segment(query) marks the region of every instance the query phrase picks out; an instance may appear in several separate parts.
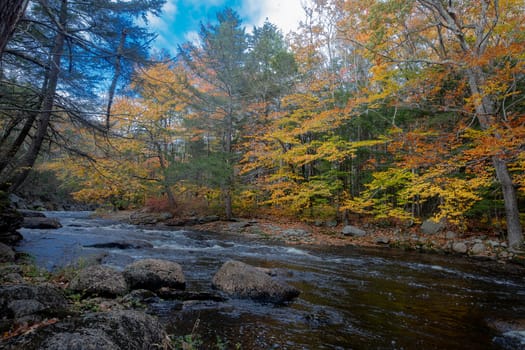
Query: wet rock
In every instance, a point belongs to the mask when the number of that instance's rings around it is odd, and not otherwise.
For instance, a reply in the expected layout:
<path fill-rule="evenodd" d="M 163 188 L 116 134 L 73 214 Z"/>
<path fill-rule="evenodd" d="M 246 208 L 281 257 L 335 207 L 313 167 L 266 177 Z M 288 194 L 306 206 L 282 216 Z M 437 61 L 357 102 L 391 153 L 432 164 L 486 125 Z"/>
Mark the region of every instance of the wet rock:
<path fill-rule="evenodd" d="M 129 350 L 169 349 L 169 343 L 167 335 L 163 327 L 156 318 L 143 312 L 127 310 L 85 314 L 84 316 L 64 320 L 35 330 L 13 339 L 6 343 L 5 349 L 31 349 L 54 350 Z"/>
<path fill-rule="evenodd" d="M 216 215 L 213 215 L 209 216 L 201 217 L 197 219 L 198 223 L 202 224 L 207 223 L 218 221 L 220 220 L 220 217 Z"/>
<path fill-rule="evenodd" d="M 2 242 L 9 245 L 14 245 L 23 240 L 23 236 L 18 232 L 14 232 L 0 233 L 0 242 Z"/>
<path fill-rule="evenodd" d="M 446 226 L 443 220 L 437 222 L 431 219 L 428 219 L 423 222 L 421 226 L 421 231 L 425 234 L 436 234 L 444 229 Z"/>
<path fill-rule="evenodd" d="M 132 303 L 147 303 L 151 301 L 156 301 L 159 299 L 157 295 L 153 292 L 149 290 L 143 289 L 138 289 L 131 291 L 129 294 L 125 295 L 122 299 L 123 302 Z"/>
<path fill-rule="evenodd" d="M 447 231 L 445 235 L 445 238 L 448 240 L 452 240 L 457 238 L 458 237 L 457 233 L 456 233 L 452 231 Z"/>
<path fill-rule="evenodd" d="M 475 243 L 470 250 L 471 254 L 476 255 L 480 255 L 484 253 L 486 249 L 484 244 L 482 243 Z"/>
<path fill-rule="evenodd" d="M 111 268 L 100 265 L 93 265 L 81 270 L 72 280 L 69 285 L 69 289 L 73 291 L 92 295 L 107 296 L 115 296 L 124 295 L 128 289 L 123 274 Z"/>
<path fill-rule="evenodd" d="M 99 329 L 85 329 L 78 332 L 74 332 L 76 331 L 59 333 L 53 335 L 44 341 L 40 348 L 47 350 L 68 350 L 72 349 L 81 350 L 107 350 L 118 349 L 117 346 L 105 332 Z"/>
<path fill-rule="evenodd" d="M 9 199 L 7 192 L 2 188 L 0 188 L 0 242 L 8 244 L 12 244 L 16 243 L 22 239 L 22 237 L 17 231 L 21 226 L 23 219 L 22 215 L 13 207 Z"/>
<path fill-rule="evenodd" d="M 11 262 L 15 261 L 15 253 L 11 247 L 5 244 L 1 243 L 0 244 L 0 263 Z"/>
<path fill-rule="evenodd" d="M 500 242 L 491 240 L 487 241 L 487 243 L 490 247 L 495 248 L 500 246 Z"/>
<path fill-rule="evenodd" d="M 126 249 L 136 249 L 153 248 L 153 244 L 149 242 L 142 240 L 126 240 L 124 241 L 117 241 L 87 245 L 84 247 L 96 248 L 119 249 L 125 250 Z"/>
<path fill-rule="evenodd" d="M 23 228 L 34 229 L 57 229 L 62 227 L 61 223 L 55 218 L 39 217 L 24 217 L 24 219 L 22 225 Z"/>
<path fill-rule="evenodd" d="M 346 225 L 342 230 L 342 234 L 344 235 L 358 237 L 362 237 L 366 235 L 366 231 L 360 229 L 356 227 L 351 225 Z"/>
<path fill-rule="evenodd" d="M 6 285 L 0 287 L 0 319 L 12 319 L 14 324 L 25 322 L 36 322 L 48 316 L 61 311 L 67 307 L 67 302 L 61 291 L 55 287 L 47 284 L 41 285 L 36 285 L 18 284 L 16 285 Z"/>
<path fill-rule="evenodd" d="M 184 291 L 162 288 L 158 291 L 158 296 L 164 299 L 172 300 L 189 301 L 205 301 L 222 302 L 227 300 L 218 294 L 214 293 L 204 292 Z"/>
<path fill-rule="evenodd" d="M 502 349 L 509 350 L 520 350 L 525 348 L 525 319 L 518 319 L 514 320 L 490 320 L 486 323 L 489 327 L 499 334 L 493 338 L 493 342 L 497 345 Z"/>
<path fill-rule="evenodd" d="M 243 298 L 249 298 L 266 302 L 280 303 L 291 300 L 297 297 L 301 293 L 296 288 L 273 278 L 264 272 L 252 266 L 239 261 L 230 260 L 223 264 L 213 278 L 212 283 L 213 287 L 233 296 Z"/>
<path fill-rule="evenodd" d="M 378 244 L 388 245 L 390 243 L 390 239 L 387 237 L 378 237 L 375 239 L 375 243 Z"/>
<path fill-rule="evenodd" d="M 338 224 L 339 223 L 335 220 L 330 220 L 325 223 L 325 225 L 326 227 L 333 228 L 337 226 Z"/>
<path fill-rule="evenodd" d="M 168 220 L 174 217 L 172 213 L 166 212 L 155 213 L 139 211 L 131 214 L 129 219 L 131 224 L 138 225 L 151 225 Z"/>
<path fill-rule="evenodd" d="M 467 253 L 468 249 L 467 245 L 465 243 L 461 242 L 455 242 L 454 244 L 453 242 L 452 248 L 453 252 L 463 254 Z"/>
<path fill-rule="evenodd" d="M 19 209 L 18 211 L 21 213 L 24 218 L 27 217 L 46 217 L 45 214 L 39 211 L 32 210 L 26 209 Z"/>
<path fill-rule="evenodd" d="M 10 194 L 9 197 L 8 197 L 13 206 L 18 209 L 26 209 L 27 207 L 25 200 L 18 196 L 14 194 Z"/>
<path fill-rule="evenodd" d="M 7 274 L 2 276 L 0 280 L 4 283 L 7 284 L 21 284 L 25 282 L 25 281 L 21 274 L 17 273 L 9 273 Z"/>
<path fill-rule="evenodd" d="M 123 274 L 131 290 L 139 288 L 151 290 L 157 290 L 163 287 L 167 287 L 177 289 L 185 289 L 185 278 L 181 266 L 175 262 L 157 259 L 143 259 L 135 262 L 127 266 L 124 271 Z"/>

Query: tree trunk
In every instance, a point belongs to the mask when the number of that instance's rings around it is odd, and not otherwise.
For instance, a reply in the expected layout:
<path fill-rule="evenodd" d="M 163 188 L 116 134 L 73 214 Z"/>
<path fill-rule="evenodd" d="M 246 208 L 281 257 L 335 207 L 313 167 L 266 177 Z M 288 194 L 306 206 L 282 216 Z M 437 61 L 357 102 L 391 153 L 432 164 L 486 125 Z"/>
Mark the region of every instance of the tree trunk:
<path fill-rule="evenodd" d="M 2 54 L 17 24 L 23 15 L 28 4 L 28 0 L 1 0 L 0 3 L 0 59 L 1 61 Z"/>
<path fill-rule="evenodd" d="M 496 156 L 492 158 L 497 177 L 501 185 L 504 201 L 506 215 L 507 233 L 507 239 L 510 248 L 517 249 L 523 244 L 523 238 L 521 222 L 520 221 L 518 204 L 516 192 L 512 179 L 509 173 L 506 161 Z"/>
<path fill-rule="evenodd" d="M 168 182 L 166 174 L 167 172 L 167 165 L 163 153 L 161 146 L 158 142 L 155 142 L 155 146 L 157 151 L 157 156 L 159 160 L 159 164 L 162 170 L 163 174 L 162 185 L 166 194 L 168 199 L 168 203 L 170 208 L 175 208 L 176 204 L 175 198 Z"/>
<path fill-rule="evenodd" d="M 226 161 L 228 165 L 228 168 L 232 166 L 230 157 L 232 156 L 232 147 L 233 123 L 233 112 L 231 107 L 228 114 L 225 118 L 225 122 L 224 149 L 227 157 Z M 223 194 L 225 209 L 226 220 L 231 220 L 233 217 L 232 203 L 233 171 L 228 169 L 227 179 L 223 189 Z"/>
<path fill-rule="evenodd" d="M 507 239 L 510 248 L 517 248 L 523 244 L 523 230 L 521 225 L 516 190 L 509 172 L 507 162 L 496 154 L 492 159 L 497 179 L 501 186 L 504 202 L 506 216 L 507 230 Z M 470 88 L 472 96 L 483 96 L 476 104 L 476 115 L 482 129 L 486 130 L 493 126 L 495 122 L 496 114 L 494 103 L 489 96 L 482 94 L 481 88 L 484 78 L 481 68 L 473 68 L 467 70 Z M 498 138 L 502 135 L 496 134 L 495 137 Z"/>
<path fill-rule="evenodd" d="M 68 8 L 67 0 L 61 0 L 61 5 L 59 17 L 59 27 L 57 31 L 53 48 L 51 54 L 51 58 L 48 85 L 44 95 L 41 109 L 37 123 L 37 129 L 27 152 L 20 165 L 17 173 L 10 179 L 10 192 L 15 191 L 24 182 L 33 166 L 40 152 L 41 147 L 48 130 L 54 104 L 54 100 L 59 78 L 61 59 L 63 53 L 66 35 L 65 30 L 67 20 Z"/>
<path fill-rule="evenodd" d="M 121 59 L 124 45 L 127 33 L 125 29 L 122 29 L 120 40 L 115 60 L 115 69 L 114 74 L 108 93 L 108 102 L 106 114 L 106 127 L 108 131 L 110 128 L 110 122 L 111 110 L 113 102 L 117 84 L 119 78 L 121 73 Z"/>

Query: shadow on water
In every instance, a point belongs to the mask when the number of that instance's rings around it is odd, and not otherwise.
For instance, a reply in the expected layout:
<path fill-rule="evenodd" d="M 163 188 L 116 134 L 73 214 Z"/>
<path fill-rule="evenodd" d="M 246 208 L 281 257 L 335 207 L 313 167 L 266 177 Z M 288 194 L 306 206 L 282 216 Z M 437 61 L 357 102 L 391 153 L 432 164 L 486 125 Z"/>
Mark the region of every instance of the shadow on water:
<path fill-rule="evenodd" d="M 233 235 L 139 228 L 109 221 L 89 219 L 87 213 L 56 213 L 50 214 L 60 219 L 65 227 L 55 231 L 23 230 L 24 240 L 19 249 L 33 255 L 38 263 L 51 269 L 64 265 L 86 255 L 106 253 L 104 264 L 120 268 L 137 259 L 153 257 L 172 260 L 181 264 L 185 272 L 189 291 L 211 292 L 210 279 L 223 262 L 229 259 L 236 259 L 255 265 L 274 269 L 277 276 L 301 290 L 301 296 L 291 304 L 278 306 L 253 302 L 248 300 L 161 302 L 151 306 L 151 310 L 164 320 L 173 334 L 181 336 L 193 333 L 199 334 L 203 348 L 211 348 L 221 344 L 223 348 L 262 349 L 498 349 L 493 341 L 494 333 L 486 324 L 489 319 L 510 319 L 525 318 L 525 277 L 492 262 L 481 262 L 447 256 L 412 253 L 386 249 L 362 249 L 347 247 L 289 247 L 262 240 L 256 241 Z M 84 246 L 94 244 L 129 239 L 150 241 L 154 248 L 134 249 L 97 249 Z"/>

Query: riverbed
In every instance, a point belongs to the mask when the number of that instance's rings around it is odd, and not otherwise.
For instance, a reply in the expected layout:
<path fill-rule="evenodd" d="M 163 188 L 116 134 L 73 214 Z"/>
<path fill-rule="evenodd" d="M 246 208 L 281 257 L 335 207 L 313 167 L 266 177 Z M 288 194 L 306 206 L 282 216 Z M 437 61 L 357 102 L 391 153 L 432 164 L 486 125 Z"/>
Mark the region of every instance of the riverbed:
<path fill-rule="evenodd" d="M 285 305 L 264 304 L 248 300 L 161 302 L 151 306 L 149 310 L 164 320 L 175 337 L 197 333 L 205 349 L 224 345 L 226 349 L 234 349 L 238 346 L 243 349 L 500 349 L 506 339 L 489 326 L 494 320 L 510 321 L 525 318 L 525 275 L 493 262 L 472 260 L 444 255 L 422 254 L 391 249 L 366 249 L 351 247 L 291 246 L 261 238 L 186 230 L 139 227 L 108 220 L 90 218 L 90 212 L 47 212 L 47 216 L 58 218 L 64 226 L 57 230 L 21 230 L 24 239 L 17 249 L 32 255 L 38 265 L 54 271 L 83 257 L 104 254 L 103 264 L 119 269 L 136 260 L 146 258 L 168 259 L 180 263 L 185 273 L 188 291 L 211 292 L 211 277 L 226 260 L 233 259 L 272 269 L 278 278 L 298 288 L 302 293 L 295 301 Z M 150 242 L 154 247 L 140 249 L 90 248 L 85 246 L 123 240 L 137 240 Z"/>

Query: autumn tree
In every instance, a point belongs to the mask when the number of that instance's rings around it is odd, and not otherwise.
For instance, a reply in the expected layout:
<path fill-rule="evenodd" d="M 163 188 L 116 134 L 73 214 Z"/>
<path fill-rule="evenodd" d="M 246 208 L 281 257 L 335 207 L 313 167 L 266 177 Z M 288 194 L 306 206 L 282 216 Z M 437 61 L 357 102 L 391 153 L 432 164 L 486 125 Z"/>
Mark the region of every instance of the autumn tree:
<path fill-rule="evenodd" d="M 246 78 L 243 72 L 244 68 L 247 46 L 247 37 L 238 14 L 228 8 L 217 14 L 217 24 L 202 24 L 199 35 L 200 45 L 189 43 L 180 48 L 180 55 L 191 72 L 194 87 L 192 91 L 195 102 L 192 107 L 199 111 L 213 131 L 212 135 L 220 141 L 220 151 L 229 170 L 223 174 L 224 180 L 222 188 L 226 218 L 230 219 L 232 215 L 232 195 L 234 188 L 234 165 L 236 161 L 234 146 L 238 136 L 238 126 L 244 117 L 243 110 L 243 98 L 246 87 Z"/>
<path fill-rule="evenodd" d="M 455 132 L 459 135 L 472 128 L 479 128 L 493 147 L 485 147 L 478 143 L 462 162 L 456 157 L 456 165 L 469 166 L 489 158 L 504 198 L 509 246 L 516 248 L 523 243 L 516 189 L 509 166 L 515 162 L 522 146 L 513 139 L 522 138 L 522 130 L 518 126 L 524 115 L 517 110 L 520 103 L 518 87 L 523 77 L 523 59 L 519 53 L 523 46 L 523 23 L 519 15 L 523 10 L 523 3 L 512 1 L 443 1 L 435 0 L 399 1 L 393 0 L 372 2 L 351 1 L 344 4 L 348 16 L 341 23 L 341 29 L 350 43 L 361 48 L 361 52 L 375 65 L 371 70 L 372 84 L 367 93 L 370 103 L 384 102 L 386 98 L 394 98 L 397 104 L 406 106 L 411 105 L 433 113 L 455 112 L 457 116 Z M 355 8 L 360 8 L 361 12 L 356 16 Z"/>
<path fill-rule="evenodd" d="M 140 29 L 133 19 L 151 12 L 157 13 L 163 1 L 142 0 L 119 2 L 106 1 L 98 2 L 71 2 L 67 0 L 47 1 L 42 0 L 33 2 L 18 26 L 2 57 L 3 78 L 1 85 L 0 110 L 4 116 L 0 168 L 0 182 L 9 184 L 11 192 L 20 187 L 38 158 L 45 143 L 60 144 L 64 141 L 54 124 L 68 119 L 77 124 L 89 125 L 100 132 L 105 131 L 95 116 L 102 115 L 98 93 L 104 81 L 103 77 L 112 67 L 111 56 L 115 55 L 115 40 L 110 36 L 117 24 L 129 27 L 128 39 L 136 41 L 131 52 L 138 57 L 140 46 L 146 47 L 144 41 L 151 37 L 148 32 Z M 74 145 L 63 145 L 65 149 L 74 150 Z M 83 152 L 76 150 L 79 155 Z"/>

